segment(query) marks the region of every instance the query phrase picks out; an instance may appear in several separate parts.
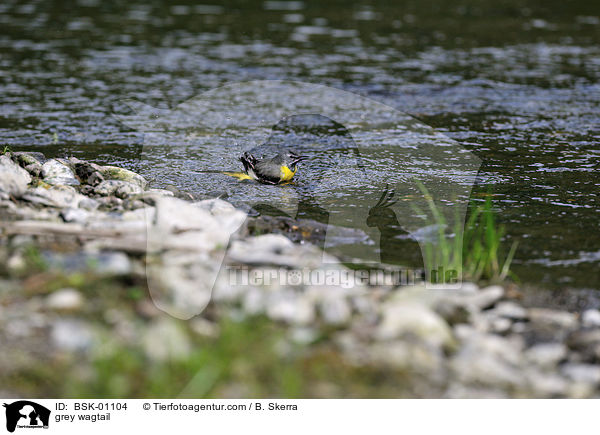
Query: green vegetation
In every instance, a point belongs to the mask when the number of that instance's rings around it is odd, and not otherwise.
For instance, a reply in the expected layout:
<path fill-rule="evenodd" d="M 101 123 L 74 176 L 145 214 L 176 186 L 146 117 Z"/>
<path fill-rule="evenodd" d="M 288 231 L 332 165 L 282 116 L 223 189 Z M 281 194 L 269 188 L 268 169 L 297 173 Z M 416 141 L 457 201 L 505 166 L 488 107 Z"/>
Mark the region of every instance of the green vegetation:
<path fill-rule="evenodd" d="M 1 152 L 0 150 L 0 155 L 3 155 L 7 153 L 11 152 L 11 150 L 9 146 L 5 145 L 2 150 Z"/>
<path fill-rule="evenodd" d="M 419 187 L 424 195 L 435 226 L 437 230 L 435 240 L 425 245 L 425 262 L 428 281 L 435 283 L 446 282 L 458 279 L 466 279 L 477 282 L 503 282 L 509 275 L 515 277 L 509 270 L 517 247 L 517 241 L 512 244 L 507 254 L 503 256 L 502 245 L 502 240 L 505 234 L 504 226 L 498 225 L 492 203 L 492 196 L 488 194 L 483 204 L 477 204 L 472 201 L 469 208 L 468 219 L 463 226 L 458 214 L 455 215 L 452 233 L 448 234 L 449 226 L 446 219 L 423 184 L 419 183 Z M 416 209 L 421 214 L 425 214 L 420 210 Z"/>

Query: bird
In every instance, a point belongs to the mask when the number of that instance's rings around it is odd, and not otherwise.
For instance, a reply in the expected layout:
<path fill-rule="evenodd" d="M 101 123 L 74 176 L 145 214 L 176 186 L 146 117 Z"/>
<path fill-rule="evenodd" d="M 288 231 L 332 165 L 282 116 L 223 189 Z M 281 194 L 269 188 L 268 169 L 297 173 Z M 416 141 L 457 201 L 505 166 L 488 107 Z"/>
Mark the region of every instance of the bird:
<path fill-rule="evenodd" d="M 240 159 L 244 169 L 244 173 L 230 172 L 224 174 L 236 177 L 241 180 L 246 179 L 253 179 L 261 183 L 274 185 L 285 183 L 291 181 L 297 171 L 297 164 L 308 157 L 300 155 L 294 151 L 289 150 L 281 153 L 271 158 L 258 159 L 249 152 L 244 152 Z"/>

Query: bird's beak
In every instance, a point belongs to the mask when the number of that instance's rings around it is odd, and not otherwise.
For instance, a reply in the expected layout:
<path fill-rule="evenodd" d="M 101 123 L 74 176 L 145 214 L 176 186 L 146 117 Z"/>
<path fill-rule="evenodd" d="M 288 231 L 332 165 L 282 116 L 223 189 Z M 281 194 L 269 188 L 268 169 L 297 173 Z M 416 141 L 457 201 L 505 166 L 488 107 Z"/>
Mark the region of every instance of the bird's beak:
<path fill-rule="evenodd" d="M 291 162 L 294 166 L 298 163 L 304 160 L 308 159 L 308 156 L 297 156 L 293 158 Z"/>

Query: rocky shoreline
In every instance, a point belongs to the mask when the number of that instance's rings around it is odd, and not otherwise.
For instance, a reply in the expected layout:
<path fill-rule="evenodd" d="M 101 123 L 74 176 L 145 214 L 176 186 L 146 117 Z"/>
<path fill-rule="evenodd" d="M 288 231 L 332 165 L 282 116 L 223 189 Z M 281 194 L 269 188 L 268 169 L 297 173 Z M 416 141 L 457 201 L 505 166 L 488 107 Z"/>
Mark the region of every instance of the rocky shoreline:
<path fill-rule="evenodd" d="M 280 367 L 301 365 L 299 395 L 309 397 L 600 397 L 600 311 L 592 309 L 581 313 L 523 305 L 517 290 L 500 286 L 479 287 L 471 282 L 453 289 L 420 285 L 407 287 L 373 286 L 355 280 L 343 285 L 297 283 L 233 284 L 230 270 L 257 271 L 305 270 L 344 271 L 346 267 L 317 247 L 298 238 L 298 226 L 288 221 L 269 231 L 269 220 L 250 220 L 245 213 L 218 199 L 193 201 L 174 191 L 151 188 L 143 177 L 125 169 L 73 159 L 47 159 L 39 153 L 11 152 L 0 155 L 0 346 L 11 350 L 0 357 L 0 395 L 7 397 L 110 395 L 157 395 L 135 385 L 135 363 L 123 364 L 123 355 L 136 355 L 139 367 L 168 367 L 175 362 L 185 367 L 174 396 L 244 397 L 250 395 L 287 395 L 279 386 L 255 391 L 246 386 L 263 367 L 272 365 L 275 378 Z M 191 364 L 202 345 L 205 359 L 216 348 L 236 341 L 228 335 L 231 322 L 278 338 L 264 352 L 272 352 L 273 360 L 250 363 L 269 341 L 253 336 L 239 343 L 250 355 L 229 349 L 225 354 L 235 360 L 230 373 L 210 375 L 206 362 Z M 321 378 L 310 370 L 320 363 L 327 370 L 348 374 L 348 380 Z M 47 368 L 50 363 L 70 371 L 72 379 L 57 380 Z M 262 383 L 280 385 L 265 373 Z M 271 234 L 252 235 L 254 228 Z"/>

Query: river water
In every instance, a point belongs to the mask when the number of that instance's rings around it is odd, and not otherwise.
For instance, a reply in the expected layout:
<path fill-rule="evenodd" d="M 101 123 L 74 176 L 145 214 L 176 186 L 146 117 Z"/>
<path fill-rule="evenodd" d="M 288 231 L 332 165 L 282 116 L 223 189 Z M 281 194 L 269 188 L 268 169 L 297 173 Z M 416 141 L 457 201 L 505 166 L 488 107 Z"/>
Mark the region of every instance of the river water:
<path fill-rule="evenodd" d="M 215 4 L 81 0 L 75 3 L 7 1 L 0 4 L 0 142 L 16 150 L 38 150 L 49 156 L 72 155 L 138 170 L 158 186 L 171 185 L 197 193 L 222 196 L 239 205 L 274 204 L 288 215 L 320 220 L 337 213 L 333 198 L 358 209 L 372 208 L 388 183 L 400 183 L 404 173 L 434 170 L 429 159 L 399 161 L 385 135 L 398 124 L 364 128 L 334 111 L 345 97 L 332 96 L 319 112 L 307 102 L 310 112 L 327 116 L 310 118 L 260 118 L 270 102 L 238 92 L 228 99 L 231 117 L 212 115 L 212 128 L 190 125 L 177 116 L 156 135 L 123 121 L 132 114 L 130 99 L 156 109 L 158 119 L 211 90 L 241 82 L 275 80 L 325 86 L 395 108 L 410 132 L 432 129 L 480 162 L 475 179 L 469 169 L 461 175 L 452 167 L 438 175 L 457 187 L 455 201 L 481 197 L 492 191 L 499 219 L 506 227 L 505 245 L 520 242 L 513 268 L 521 280 L 543 287 L 600 289 L 600 177 L 600 9 L 590 1 L 468 1 L 458 2 L 408 1 L 396 6 L 387 2 L 237 1 Z M 239 169 L 238 155 L 249 148 L 266 154 L 290 140 L 311 158 L 301 166 L 295 185 L 272 188 L 239 182 L 214 171 Z M 378 254 L 377 226 L 341 218 L 337 223 L 361 230 L 343 243 L 347 254 Z M 397 232 L 398 248 L 414 253 L 415 238 Z M 256 117 L 272 127 L 258 133 L 241 127 Z M 272 213 L 269 207 L 253 207 L 253 212 Z M 294 100 L 283 91 L 284 101 Z"/>

